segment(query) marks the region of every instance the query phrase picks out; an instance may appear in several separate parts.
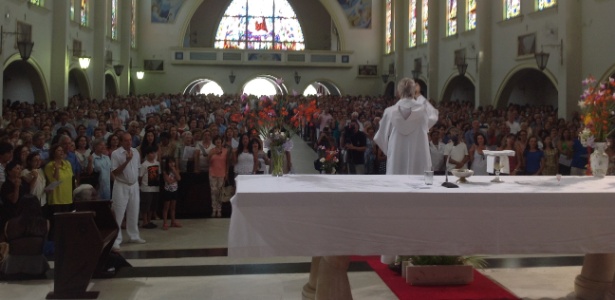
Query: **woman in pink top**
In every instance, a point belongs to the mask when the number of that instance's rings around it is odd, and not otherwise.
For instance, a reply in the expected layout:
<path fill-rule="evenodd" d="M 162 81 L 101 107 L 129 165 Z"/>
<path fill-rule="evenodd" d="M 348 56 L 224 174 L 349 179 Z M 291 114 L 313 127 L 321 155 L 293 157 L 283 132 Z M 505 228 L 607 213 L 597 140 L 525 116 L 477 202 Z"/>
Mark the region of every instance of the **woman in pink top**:
<path fill-rule="evenodd" d="M 214 137 L 213 142 L 215 146 L 209 153 L 209 175 L 211 191 L 212 205 L 212 217 L 221 217 L 221 206 L 220 193 L 221 189 L 224 185 L 228 175 L 228 170 L 227 161 L 228 151 L 226 147 L 223 147 L 222 137 L 218 135 Z"/>

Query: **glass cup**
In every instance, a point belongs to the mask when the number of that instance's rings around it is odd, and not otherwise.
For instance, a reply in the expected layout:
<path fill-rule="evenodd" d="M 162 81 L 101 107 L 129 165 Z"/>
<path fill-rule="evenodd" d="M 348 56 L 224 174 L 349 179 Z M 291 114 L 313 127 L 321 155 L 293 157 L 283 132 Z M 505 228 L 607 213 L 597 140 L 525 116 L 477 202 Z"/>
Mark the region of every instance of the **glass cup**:
<path fill-rule="evenodd" d="M 433 183 L 434 171 L 425 171 L 424 176 L 424 181 L 426 185 L 432 185 Z"/>

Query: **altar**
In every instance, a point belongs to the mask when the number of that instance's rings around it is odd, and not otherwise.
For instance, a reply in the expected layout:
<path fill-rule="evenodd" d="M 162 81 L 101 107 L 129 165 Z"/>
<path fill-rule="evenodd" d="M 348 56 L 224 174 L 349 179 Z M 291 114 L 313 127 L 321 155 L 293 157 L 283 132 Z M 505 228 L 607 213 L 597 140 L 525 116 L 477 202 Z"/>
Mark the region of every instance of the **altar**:
<path fill-rule="evenodd" d="M 505 183 L 491 183 L 492 176 L 470 177 L 468 183 L 452 189 L 442 188 L 443 176 L 434 178 L 434 185 L 425 185 L 423 176 L 405 175 L 292 175 L 281 177 L 247 175 L 237 177 L 237 193 L 231 201 L 233 210 L 229 232 L 229 257 L 307 256 L 324 257 L 355 255 L 405 254 L 422 255 L 570 254 L 615 253 L 615 178 L 563 177 L 560 182 L 553 176 L 504 176 Z"/>

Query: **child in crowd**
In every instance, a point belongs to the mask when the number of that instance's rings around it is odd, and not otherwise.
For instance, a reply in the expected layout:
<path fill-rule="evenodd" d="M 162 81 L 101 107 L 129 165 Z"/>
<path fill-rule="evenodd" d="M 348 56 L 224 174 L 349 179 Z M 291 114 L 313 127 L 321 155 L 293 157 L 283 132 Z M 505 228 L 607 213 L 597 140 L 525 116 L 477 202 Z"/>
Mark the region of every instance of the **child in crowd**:
<path fill-rule="evenodd" d="M 163 175 L 164 183 L 163 198 L 164 202 L 163 211 L 163 230 L 168 230 L 167 220 L 170 209 L 171 227 L 183 227 L 175 220 L 176 204 L 178 197 L 178 183 L 181 179 L 180 173 L 175 158 L 170 156 L 163 157 Z"/>
<path fill-rule="evenodd" d="M 156 158 L 157 157 L 158 147 L 154 145 L 151 147 L 147 147 L 143 150 L 146 159 L 141 165 L 139 172 L 140 192 L 140 212 L 142 219 L 142 228 L 151 229 L 158 227 L 150 220 L 155 210 L 154 208 L 158 207 L 159 190 L 160 182 L 160 165 Z"/>

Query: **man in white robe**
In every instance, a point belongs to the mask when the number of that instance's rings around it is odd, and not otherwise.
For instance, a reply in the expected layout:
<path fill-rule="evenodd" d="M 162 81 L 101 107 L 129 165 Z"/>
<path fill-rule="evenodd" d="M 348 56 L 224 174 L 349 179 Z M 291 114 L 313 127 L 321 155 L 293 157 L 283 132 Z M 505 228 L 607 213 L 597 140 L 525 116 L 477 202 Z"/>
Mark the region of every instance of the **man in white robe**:
<path fill-rule="evenodd" d="M 432 170 L 432 165 L 429 147 L 428 130 L 438 121 L 438 111 L 420 93 L 420 86 L 417 94 L 414 81 L 408 78 L 404 78 L 398 83 L 397 90 L 400 100 L 393 106 L 386 108 L 380 121 L 380 127 L 373 140 L 387 156 L 386 174 L 398 174 L 402 175 L 413 174 L 423 174 L 427 170 Z M 381 263 L 392 264 L 395 260 L 395 255 L 381 255 Z"/>
<path fill-rule="evenodd" d="M 414 98 L 415 86 L 413 79 L 405 78 L 398 84 L 398 93 L 401 98 L 395 105 L 386 108 L 380 121 L 380 128 L 373 139 L 387 156 L 387 165 L 386 174 L 423 174 L 427 170 L 432 170 L 431 158 L 429 149 L 428 130 L 438 121 L 438 111 L 418 92 L 418 97 Z"/>

